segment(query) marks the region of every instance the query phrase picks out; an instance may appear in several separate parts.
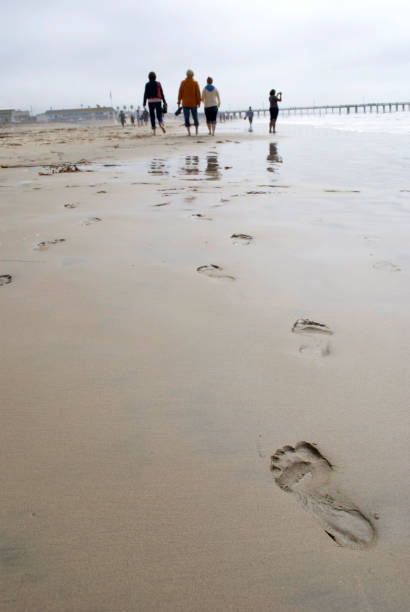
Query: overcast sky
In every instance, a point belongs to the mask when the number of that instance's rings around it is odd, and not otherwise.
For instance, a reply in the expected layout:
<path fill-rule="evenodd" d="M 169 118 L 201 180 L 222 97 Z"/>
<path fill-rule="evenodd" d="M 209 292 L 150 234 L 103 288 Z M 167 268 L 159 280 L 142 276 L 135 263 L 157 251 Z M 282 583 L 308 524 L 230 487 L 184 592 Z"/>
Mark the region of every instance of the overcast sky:
<path fill-rule="evenodd" d="M 141 105 L 144 85 L 150 70 L 156 71 L 171 110 L 175 107 L 178 88 L 188 68 L 192 68 L 202 88 L 208 75 L 212 75 L 221 95 L 223 109 L 266 106 L 269 89 L 283 90 L 283 106 L 372 101 L 410 101 L 410 3 L 406 0 L 371 1 L 333 0 L 205 0 L 198 2 L 183 0 L 118 0 L 1 0 L 0 69 L 1 73 L 0 108 L 33 108 L 33 113 L 49 109 L 110 104 L 110 90 L 114 105 Z"/>

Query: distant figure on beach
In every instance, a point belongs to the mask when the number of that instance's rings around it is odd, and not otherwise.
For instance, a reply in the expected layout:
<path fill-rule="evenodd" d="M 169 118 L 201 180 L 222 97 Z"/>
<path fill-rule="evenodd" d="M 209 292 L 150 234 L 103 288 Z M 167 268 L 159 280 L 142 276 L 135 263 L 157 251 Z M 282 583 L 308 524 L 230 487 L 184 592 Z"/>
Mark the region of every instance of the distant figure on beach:
<path fill-rule="evenodd" d="M 131 112 L 130 116 L 130 120 L 133 127 L 135 127 L 135 116 L 133 112 Z"/>
<path fill-rule="evenodd" d="M 182 104 L 185 122 L 185 127 L 187 128 L 188 136 L 191 136 L 190 125 L 190 115 L 191 113 L 195 127 L 195 132 L 198 136 L 198 125 L 199 127 L 197 107 L 200 107 L 201 101 L 201 96 L 198 82 L 193 79 L 194 73 L 190 68 L 186 73 L 187 78 L 181 82 L 178 95 L 178 108 Z"/>
<path fill-rule="evenodd" d="M 145 125 L 147 125 L 148 124 L 149 114 L 146 108 L 145 107 L 142 113 L 142 120 Z"/>
<path fill-rule="evenodd" d="M 166 132 L 163 121 L 162 103 L 166 104 L 165 97 L 160 82 L 157 81 L 155 72 L 150 72 L 148 76 L 149 80 L 145 85 L 145 89 L 143 102 L 144 110 L 148 101 L 149 110 L 153 135 L 156 135 L 156 123 L 155 114 L 159 125 L 164 134 Z"/>
<path fill-rule="evenodd" d="M 126 120 L 125 112 L 122 109 L 119 114 L 119 117 L 122 127 L 124 127 Z"/>
<path fill-rule="evenodd" d="M 136 116 L 137 126 L 142 126 L 142 118 L 139 106 L 136 111 Z"/>
<path fill-rule="evenodd" d="M 248 119 L 249 121 L 249 132 L 252 132 L 253 130 L 252 125 L 254 113 L 251 106 L 249 106 L 248 112 L 247 110 L 244 120 Z"/>
<path fill-rule="evenodd" d="M 275 89 L 271 89 L 269 97 L 270 109 L 270 116 L 269 133 L 276 133 L 276 122 L 278 115 L 279 111 L 278 102 L 282 101 L 282 92 L 278 92 L 276 95 Z"/>
<path fill-rule="evenodd" d="M 210 76 L 207 79 L 207 85 L 203 88 L 201 99 L 204 104 L 205 115 L 210 136 L 215 134 L 216 123 L 217 119 L 218 109 L 220 105 L 220 97 L 218 91 L 213 84 L 213 80 Z"/>

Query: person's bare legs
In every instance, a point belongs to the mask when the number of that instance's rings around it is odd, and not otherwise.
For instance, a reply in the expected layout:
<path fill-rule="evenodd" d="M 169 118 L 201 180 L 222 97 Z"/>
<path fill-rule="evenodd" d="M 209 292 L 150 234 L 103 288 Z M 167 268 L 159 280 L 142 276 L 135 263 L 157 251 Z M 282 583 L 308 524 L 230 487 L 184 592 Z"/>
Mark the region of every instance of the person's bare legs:
<path fill-rule="evenodd" d="M 197 137 L 198 134 L 198 126 L 195 126 L 195 133 Z"/>
<path fill-rule="evenodd" d="M 156 136 L 156 128 L 154 128 L 153 131 L 153 135 Z"/>
<path fill-rule="evenodd" d="M 215 134 L 216 124 L 216 122 L 211 125 L 212 132 L 212 136 L 216 135 Z"/>
<path fill-rule="evenodd" d="M 189 137 L 190 136 L 191 136 L 190 126 L 186 126 L 187 132 Z"/>
<path fill-rule="evenodd" d="M 163 133 L 166 133 L 166 130 L 162 122 L 160 125 L 160 127 Z"/>
<path fill-rule="evenodd" d="M 274 122 L 270 121 L 269 126 L 269 133 L 273 132 L 272 131 L 273 123 Z"/>
<path fill-rule="evenodd" d="M 212 127 L 211 123 L 207 122 L 207 126 L 209 131 L 209 135 L 212 135 Z"/>

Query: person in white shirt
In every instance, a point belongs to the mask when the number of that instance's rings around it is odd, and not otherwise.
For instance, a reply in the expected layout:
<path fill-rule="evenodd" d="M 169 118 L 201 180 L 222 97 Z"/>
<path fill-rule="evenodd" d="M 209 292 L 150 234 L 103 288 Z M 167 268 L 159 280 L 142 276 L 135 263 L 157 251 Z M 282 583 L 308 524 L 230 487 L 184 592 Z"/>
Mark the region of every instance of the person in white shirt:
<path fill-rule="evenodd" d="M 210 136 L 215 134 L 216 123 L 218 111 L 220 104 L 220 97 L 218 91 L 213 84 L 213 80 L 210 76 L 207 79 L 207 84 L 204 88 L 202 92 L 201 99 L 204 104 L 205 114 L 208 128 Z"/>

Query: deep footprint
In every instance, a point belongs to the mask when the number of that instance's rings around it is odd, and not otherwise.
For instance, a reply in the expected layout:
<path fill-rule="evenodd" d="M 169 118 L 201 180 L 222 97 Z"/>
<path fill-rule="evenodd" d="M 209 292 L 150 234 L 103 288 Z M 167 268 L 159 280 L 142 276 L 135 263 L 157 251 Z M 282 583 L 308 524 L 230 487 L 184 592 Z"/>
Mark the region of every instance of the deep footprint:
<path fill-rule="evenodd" d="M 200 273 L 212 278 L 224 279 L 231 280 L 235 280 L 235 277 L 231 275 L 228 275 L 223 272 L 223 268 L 217 265 L 213 264 L 209 264 L 207 265 L 199 266 L 196 270 Z"/>
<path fill-rule="evenodd" d="M 316 447 L 307 442 L 300 442 L 295 447 L 287 446 L 277 450 L 271 458 L 271 468 L 277 485 L 283 490 L 293 494 L 306 510 L 310 511 L 320 523 L 324 530 L 338 545 L 356 549 L 365 549 L 374 543 L 376 538 L 376 531 L 369 519 L 337 489 L 331 487 L 330 483 L 333 472 L 332 465 L 319 451 Z"/>
<path fill-rule="evenodd" d="M 0 275 L 0 286 L 2 286 L 8 284 L 12 282 L 12 275 L 8 274 L 2 274 L 4 275 Z"/>

